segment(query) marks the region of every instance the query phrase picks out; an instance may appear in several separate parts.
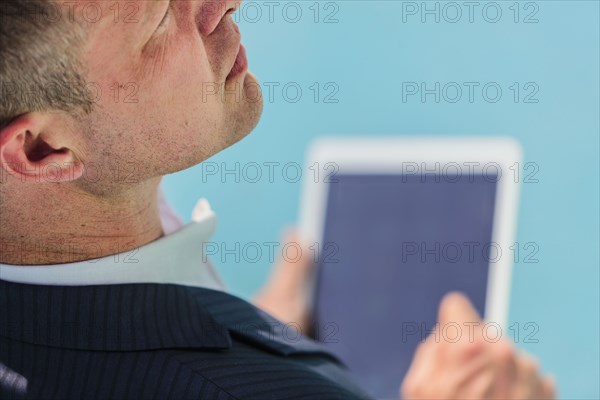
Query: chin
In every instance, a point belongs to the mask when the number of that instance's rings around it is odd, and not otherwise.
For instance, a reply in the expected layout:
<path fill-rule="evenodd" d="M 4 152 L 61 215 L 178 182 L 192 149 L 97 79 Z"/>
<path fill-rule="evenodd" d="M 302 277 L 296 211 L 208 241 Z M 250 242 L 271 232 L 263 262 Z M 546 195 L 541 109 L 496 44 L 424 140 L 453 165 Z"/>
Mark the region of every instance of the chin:
<path fill-rule="evenodd" d="M 236 110 L 238 114 L 234 121 L 236 122 L 234 126 L 232 126 L 232 140 L 227 144 L 229 146 L 237 142 L 249 134 L 257 126 L 263 111 L 263 99 L 257 79 L 252 73 L 248 72 L 244 77 L 244 95 L 241 102 L 239 103 L 240 109 Z"/>
<path fill-rule="evenodd" d="M 240 141 L 251 133 L 258 124 L 263 110 L 263 99 L 260 91 L 257 93 L 253 92 L 250 98 L 243 96 L 241 101 L 237 102 L 228 103 L 226 115 L 224 123 L 219 132 L 194 132 L 193 136 L 198 137 L 205 135 L 213 136 L 196 145 L 186 146 L 185 149 L 179 149 L 178 165 L 171 164 L 169 169 L 165 174 L 172 173 L 187 169 L 205 161 L 216 154 Z M 258 83 L 254 75 L 248 72 L 242 79 L 245 87 L 258 87 Z"/>
<path fill-rule="evenodd" d="M 237 121 L 237 123 L 233 129 L 231 130 L 229 135 L 227 135 L 225 144 L 222 149 L 224 149 L 238 142 L 247 136 L 255 129 L 258 124 L 260 117 L 262 113 L 262 101 L 257 104 L 253 104 L 253 106 L 245 112 L 243 118 Z"/>

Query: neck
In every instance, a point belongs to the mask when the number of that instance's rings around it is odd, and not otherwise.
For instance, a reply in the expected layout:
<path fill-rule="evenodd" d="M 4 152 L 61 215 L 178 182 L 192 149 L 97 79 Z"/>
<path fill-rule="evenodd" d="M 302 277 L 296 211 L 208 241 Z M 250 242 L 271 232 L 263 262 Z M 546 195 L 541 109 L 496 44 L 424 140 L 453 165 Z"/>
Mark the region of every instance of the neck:
<path fill-rule="evenodd" d="M 116 195 L 112 194 L 108 199 L 57 185 L 44 188 L 38 186 L 29 190 L 3 190 L 0 212 L 0 263 L 18 265 L 36 265 L 68 263 L 87 260 L 125 252 L 142 246 L 159 238 L 163 235 L 158 206 L 157 193 L 160 179 L 155 179 L 124 189 Z M 8 196 L 7 193 L 18 193 L 14 196 Z"/>

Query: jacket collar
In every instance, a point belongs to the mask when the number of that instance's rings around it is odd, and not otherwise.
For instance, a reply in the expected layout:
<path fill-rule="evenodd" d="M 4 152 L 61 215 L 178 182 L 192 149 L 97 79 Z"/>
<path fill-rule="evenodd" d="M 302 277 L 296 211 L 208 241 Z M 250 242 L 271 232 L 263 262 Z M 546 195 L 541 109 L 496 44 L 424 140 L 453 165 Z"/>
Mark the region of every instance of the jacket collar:
<path fill-rule="evenodd" d="M 227 348 L 231 346 L 231 339 L 225 326 L 219 324 L 194 296 L 194 292 L 203 289 L 167 284 L 136 284 L 81 286 L 53 286 L 21 284 L 0 280 L 0 336 L 37 345 L 84 350 L 125 351 L 178 348 Z"/>
<path fill-rule="evenodd" d="M 122 351 L 187 348 L 198 349 L 226 349 L 232 347 L 232 336 L 268 351 L 282 355 L 301 353 L 321 353 L 339 362 L 337 358 L 321 345 L 303 336 L 296 325 L 283 323 L 244 300 L 223 292 L 210 289 L 168 284 L 128 284 L 85 286 L 52 286 L 23 284 L 0 280 L 0 335 L 18 341 L 39 345 L 81 350 Z"/>

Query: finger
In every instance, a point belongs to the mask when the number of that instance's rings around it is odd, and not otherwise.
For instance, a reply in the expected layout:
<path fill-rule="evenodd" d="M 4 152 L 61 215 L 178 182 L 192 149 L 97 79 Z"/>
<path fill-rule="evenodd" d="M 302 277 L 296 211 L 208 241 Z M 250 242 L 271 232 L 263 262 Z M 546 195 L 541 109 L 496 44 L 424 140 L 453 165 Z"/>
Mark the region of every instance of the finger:
<path fill-rule="evenodd" d="M 440 347 L 439 355 L 444 362 L 457 365 L 463 362 L 467 362 L 480 354 L 484 349 L 484 344 L 481 339 L 483 337 L 481 333 L 481 320 L 479 315 L 465 295 L 458 292 L 450 292 L 444 296 L 440 304 L 438 315 L 438 323 L 436 326 L 438 332 L 457 332 L 458 336 L 451 334 L 452 339 L 445 334 L 442 334 L 442 343 Z"/>
<path fill-rule="evenodd" d="M 313 264 L 310 250 L 302 245 L 297 231 L 293 228 L 288 228 L 283 232 L 281 242 L 282 254 L 275 264 L 270 281 L 270 286 L 282 291 L 295 291 L 303 289 L 313 270 Z"/>
<path fill-rule="evenodd" d="M 477 400 L 492 399 L 494 391 L 495 377 L 494 371 L 490 368 L 484 368 L 474 375 L 460 387 L 455 398 Z"/>
<path fill-rule="evenodd" d="M 496 375 L 494 395 L 494 398 L 501 399 L 506 399 L 510 397 L 511 387 L 517 380 L 517 361 L 514 347 L 510 342 L 503 340 L 495 343 L 489 343 L 490 353 L 493 360 Z"/>
<path fill-rule="evenodd" d="M 528 354 L 523 354 L 517 358 L 517 381 L 515 387 L 516 394 L 515 398 L 520 399 L 528 399 L 535 398 L 541 388 L 540 380 L 538 374 L 538 365 L 537 360 Z"/>
<path fill-rule="evenodd" d="M 460 393 L 475 394 L 483 398 L 506 399 L 510 397 L 510 387 L 517 382 L 516 361 L 513 347 L 509 342 L 499 341 L 499 342 L 486 344 L 480 343 L 484 346 L 471 362 L 462 361 L 462 365 L 455 368 L 460 371 L 457 376 Z"/>
<path fill-rule="evenodd" d="M 430 335 L 426 339 L 421 341 L 417 348 L 413 357 L 412 364 L 411 366 L 419 367 L 424 364 L 430 363 L 436 359 L 436 343 L 434 339 Z"/>
<path fill-rule="evenodd" d="M 541 391 L 540 398 L 544 400 L 554 400 L 556 397 L 556 388 L 555 379 L 552 377 L 547 377 L 543 379 L 541 386 Z"/>
<path fill-rule="evenodd" d="M 437 362 L 436 345 L 433 341 L 422 341 L 418 347 L 414 355 L 409 369 L 405 376 L 400 388 L 401 398 L 407 400 L 431 397 L 428 390 L 431 389 L 431 376 L 441 376 L 436 370 L 439 370 L 440 364 Z M 436 387 L 442 386 L 441 379 L 437 378 Z"/>
<path fill-rule="evenodd" d="M 302 266 L 306 266 L 312 264 L 312 255 L 309 247 L 301 239 L 300 235 L 296 229 L 297 228 L 289 227 L 284 230 L 281 236 L 281 242 L 289 247 L 288 251 L 282 252 L 282 256 L 284 262 L 294 264 L 298 264 Z"/>
<path fill-rule="evenodd" d="M 466 388 L 473 386 L 473 382 L 477 380 L 481 381 L 482 376 L 494 375 L 495 369 L 494 370 L 493 360 L 489 353 L 483 352 L 466 362 L 457 363 L 454 367 L 455 384 L 461 392 L 469 392 Z"/>
<path fill-rule="evenodd" d="M 481 318 L 475 309 L 472 304 L 464 294 L 457 292 L 452 292 L 445 295 L 440 304 L 438 315 L 438 321 L 442 327 L 450 323 L 457 323 L 462 326 L 465 323 L 481 322 Z"/>

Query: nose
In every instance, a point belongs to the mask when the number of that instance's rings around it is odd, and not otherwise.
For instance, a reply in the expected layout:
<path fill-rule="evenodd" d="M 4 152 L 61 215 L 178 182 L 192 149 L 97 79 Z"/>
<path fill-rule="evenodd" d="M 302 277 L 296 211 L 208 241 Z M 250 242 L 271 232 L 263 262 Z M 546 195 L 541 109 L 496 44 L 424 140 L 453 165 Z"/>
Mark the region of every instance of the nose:
<path fill-rule="evenodd" d="M 229 13 L 236 11 L 240 7 L 242 0 L 208 0 L 202 1 L 197 14 L 197 24 L 201 33 L 206 36 L 210 35 L 214 30 L 224 16 Z"/>

